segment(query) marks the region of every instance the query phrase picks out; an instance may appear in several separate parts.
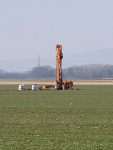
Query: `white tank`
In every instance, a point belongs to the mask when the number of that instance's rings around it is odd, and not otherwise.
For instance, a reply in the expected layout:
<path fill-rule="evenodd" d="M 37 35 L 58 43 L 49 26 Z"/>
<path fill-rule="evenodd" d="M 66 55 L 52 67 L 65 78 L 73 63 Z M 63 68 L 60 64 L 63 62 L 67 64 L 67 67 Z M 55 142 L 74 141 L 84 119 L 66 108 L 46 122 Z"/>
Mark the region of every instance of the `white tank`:
<path fill-rule="evenodd" d="M 25 90 L 25 86 L 23 85 L 19 85 L 18 88 L 19 91 Z"/>
<path fill-rule="evenodd" d="M 32 90 L 39 90 L 39 86 L 37 84 L 33 84 L 32 86 Z"/>

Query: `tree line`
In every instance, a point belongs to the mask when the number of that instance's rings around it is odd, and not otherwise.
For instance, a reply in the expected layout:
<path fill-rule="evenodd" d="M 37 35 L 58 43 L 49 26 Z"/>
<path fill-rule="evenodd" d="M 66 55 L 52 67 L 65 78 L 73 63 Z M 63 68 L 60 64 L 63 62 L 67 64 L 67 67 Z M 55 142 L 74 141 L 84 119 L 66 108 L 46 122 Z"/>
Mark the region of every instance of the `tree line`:
<path fill-rule="evenodd" d="M 81 80 L 93 79 L 100 79 L 107 78 L 105 79 L 112 78 L 113 78 L 113 65 L 106 65 L 94 64 L 90 64 L 92 65 L 87 65 L 75 66 L 63 69 L 63 78 L 66 79 L 77 79 Z M 7 72 L 3 70 L 0 70 L 0 79 L 53 79 L 55 80 L 56 69 L 51 67 L 52 66 L 42 66 L 38 67 L 35 67 L 31 70 L 23 73 L 11 72 Z"/>

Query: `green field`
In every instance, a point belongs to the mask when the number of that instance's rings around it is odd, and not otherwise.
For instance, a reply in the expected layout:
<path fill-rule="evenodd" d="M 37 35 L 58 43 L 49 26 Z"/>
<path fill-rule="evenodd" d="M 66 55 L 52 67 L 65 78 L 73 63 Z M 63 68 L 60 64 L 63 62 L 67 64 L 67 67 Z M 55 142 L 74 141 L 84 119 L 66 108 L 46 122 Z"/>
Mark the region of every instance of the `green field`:
<path fill-rule="evenodd" d="M 17 86 L 5 85 L 1 85 L 0 88 L 0 150 L 113 150 L 113 86 L 77 86 L 76 89 L 78 90 L 68 91 L 17 91 Z"/>

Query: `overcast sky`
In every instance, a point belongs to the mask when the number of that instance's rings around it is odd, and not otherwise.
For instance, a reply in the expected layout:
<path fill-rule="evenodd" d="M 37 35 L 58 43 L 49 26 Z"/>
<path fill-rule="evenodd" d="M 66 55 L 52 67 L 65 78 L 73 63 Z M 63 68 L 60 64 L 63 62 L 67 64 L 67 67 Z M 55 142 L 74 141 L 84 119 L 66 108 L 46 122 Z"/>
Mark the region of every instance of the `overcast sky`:
<path fill-rule="evenodd" d="M 60 42 L 63 46 L 63 51 L 66 57 L 75 54 L 87 51 L 92 51 L 100 49 L 106 49 L 113 48 L 113 0 L 0 0 L 0 60 L 8 60 L 15 59 L 36 58 L 39 54 L 42 58 L 47 56 L 52 57 L 55 55 L 55 45 Z"/>

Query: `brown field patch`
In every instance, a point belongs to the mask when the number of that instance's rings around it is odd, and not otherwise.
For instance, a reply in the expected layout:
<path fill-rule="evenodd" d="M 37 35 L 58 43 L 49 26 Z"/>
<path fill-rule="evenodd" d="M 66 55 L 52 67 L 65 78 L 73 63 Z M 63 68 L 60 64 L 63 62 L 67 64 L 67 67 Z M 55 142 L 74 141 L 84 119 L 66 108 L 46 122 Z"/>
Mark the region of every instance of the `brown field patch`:
<path fill-rule="evenodd" d="M 0 80 L 0 85 L 13 85 L 26 84 L 26 85 L 31 84 L 29 85 L 33 84 L 37 84 L 41 85 L 50 84 L 54 85 L 55 83 L 55 81 L 47 81 L 33 80 Z M 75 80 L 73 81 L 75 85 L 113 85 L 113 80 Z"/>

